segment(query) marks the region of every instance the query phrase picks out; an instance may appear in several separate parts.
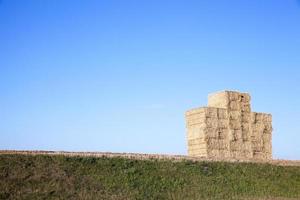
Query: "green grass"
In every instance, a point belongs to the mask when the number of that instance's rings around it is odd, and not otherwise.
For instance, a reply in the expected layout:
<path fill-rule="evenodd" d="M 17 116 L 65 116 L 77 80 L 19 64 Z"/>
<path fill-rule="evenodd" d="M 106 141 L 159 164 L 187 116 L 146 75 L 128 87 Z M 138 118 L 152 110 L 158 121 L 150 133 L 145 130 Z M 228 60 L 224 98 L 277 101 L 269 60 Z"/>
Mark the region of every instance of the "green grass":
<path fill-rule="evenodd" d="M 35 156 L 13 155 L 0 155 L 0 199 L 144 199 L 240 199 L 300 199 L 300 167 L 285 167 L 266 164 L 236 163 L 214 162 L 196 162 L 188 161 L 174 162 L 167 160 L 133 160 L 122 158 L 67 157 L 63 156 L 49 156 L 43 155 Z"/>

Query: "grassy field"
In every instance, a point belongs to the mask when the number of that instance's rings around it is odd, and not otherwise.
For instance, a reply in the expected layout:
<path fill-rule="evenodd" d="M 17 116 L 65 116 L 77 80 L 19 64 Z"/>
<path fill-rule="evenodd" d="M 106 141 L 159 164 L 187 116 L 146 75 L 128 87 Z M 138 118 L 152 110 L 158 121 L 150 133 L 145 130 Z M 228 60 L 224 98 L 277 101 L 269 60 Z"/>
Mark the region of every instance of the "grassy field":
<path fill-rule="evenodd" d="M 122 158 L 104 158 L 82 157 L 51 156 L 45 155 L 31 156 L 29 155 L 0 155 L 0 199 L 144 199 L 240 199 L 300 199 L 300 167 L 277 166 L 266 164 L 211 162 L 195 162 L 189 161 L 173 162 L 169 160 L 133 160 Z"/>

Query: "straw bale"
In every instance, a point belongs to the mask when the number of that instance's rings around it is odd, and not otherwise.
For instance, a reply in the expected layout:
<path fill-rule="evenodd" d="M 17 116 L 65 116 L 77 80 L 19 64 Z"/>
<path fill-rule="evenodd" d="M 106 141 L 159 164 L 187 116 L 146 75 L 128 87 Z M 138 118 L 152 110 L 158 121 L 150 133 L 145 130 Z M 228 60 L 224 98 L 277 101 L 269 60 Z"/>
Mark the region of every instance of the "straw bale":
<path fill-rule="evenodd" d="M 188 149 L 190 150 L 188 151 L 199 151 L 197 150 L 206 151 L 207 149 L 206 143 L 205 145 L 199 146 L 195 145 L 191 146 L 190 145 Z"/>
<path fill-rule="evenodd" d="M 252 145 L 251 141 L 243 141 L 243 145 L 242 148 L 243 150 L 252 151 Z"/>
<path fill-rule="evenodd" d="M 263 132 L 263 131 L 265 127 L 266 126 L 262 123 L 256 123 L 252 124 L 252 130 L 255 131 L 259 132 Z"/>
<path fill-rule="evenodd" d="M 227 138 L 229 133 L 228 134 L 229 130 L 225 128 L 207 128 L 209 129 L 205 129 L 204 132 L 204 133 L 206 137 L 204 138 L 213 138 L 218 139 L 218 138 L 220 139 Z"/>
<path fill-rule="evenodd" d="M 188 154 L 191 155 L 196 156 L 200 154 L 202 156 L 203 155 L 207 155 L 207 149 L 188 149 Z"/>
<path fill-rule="evenodd" d="M 194 126 L 189 127 L 188 129 L 188 133 L 196 132 L 200 132 L 205 130 L 207 127 L 203 122 L 204 126 L 203 127 L 201 122 L 201 124 Z"/>
<path fill-rule="evenodd" d="M 241 110 L 241 104 L 237 101 L 230 101 L 229 104 L 229 109 L 232 110 L 239 110 L 237 111 Z"/>
<path fill-rule="evenodd" d="M 253 156 L 253 152 L 248 150 L 243 150 L 245 151 L 241 151 L 243 152 L 241 153 L 244 159 L 245 158 L 252 158 Z"/>
<path fill-rule="evenodd" d="M 250 103 L 251 98 L 249 94 L 247 93 L 238 93 L 238 99 L 240 102 L 249 103 Z"/>
<path fill-rule="evenodd" d="M 229 127 L 229 121 L 226 119 L 219 119 L 218 122 L 218 128 L 220 128 L 224 129 Z"/>
<path fill-rule="evenodd" d="M 203 131 L 199 132 L 201 131 L 197 132 L 189 132 L 187 136 L 188 141 L 189 140 L 198 139 L 205 139 L 206 136 Z"/>
<path fill-rule="evenodd" d="M 218 108 L 218 118 L 221 119 L 228 119 L 228 111 L 227 110 L 222 108 Z"/>
<path fill-rule="evenodd" d="M 188 142 L 189 147 L 190 146 L 197 145 L 202 146 L 200 145 L 205 145 L 206 143 L 204 139 L 205 138 L 199 138 L 195 139 L 189 139 Z"/>
<path fill-rule="evenodd" d="M 207 147 L 210 149 L 229 149 L 229 142 L 227 140 L 223 139 L 218 139 L 210 138 L 209 140 L 208 138 Z"/>
<path fill-rule="evenodd" d="M 270 114 L 264 114 L 263 121 L 268 122 L 270 122 L 271 124 L 272 120 L 272 115 Z"/>
<path fill-rule="evenodd" d="M 231 92 L 227 92 L 229 97 L 229 100 L 232 101 L 238 101 L 240 97 L 239 98 L 239 93 L 237 92 L 229 91 Z"/>
<path fill-rule="evenodd" d="M 206 126 L 210 128 L 217 128 L 219 123 L 218 124 L 218 120 L 213 118 L 207 118 L 206 121 Z"/>
<path fill-rule="evenodd" d="M 188 154 L 191 156 L 200 157 L 207 157 L 207 151 L 205 150 L 191 150 L 193 151 L 188 150 Z"/>
<path fill-rule="evenodd" d="M 250 127 L 251 127 L 250 123 L 246 122 L 241 122 L 241 125 L 242 131 L 249 132 L 250 132 Z"/>
<path fill-rule="evenodd" d="M 192 151 L 188 153 L 190 154 L 188 155 L 195 157 L 207 157 L 207 152 L 203 151 Z"/>
<path fill-rule="evenodd" d="M 234 130 L 230 129 L 228 129 L 228 137 L 227 137 L 229 141 L 235 141 L 234 134 Z"/>
<path fill-rule="evenodd" d="M 264 149 L 264 147 L 262 146 L 252 146 L 252 150 L 254 151 L 258 151 L 262 152 Z"/>
<path fill-rule="evenodd" d="M 252 118 L 257 122 L 272 122 L 272 115 L 264 113 L 260 113 L 254 112 L 252 114 Z"/>
<path fill-rule="evenodd" d="M 255 113 L 255 122 L 262 122 L 264 119 L 264 114 L 262 113 Z"/>
<path fill-rule="evenodd" d="M 208 97 L 208 106 L 211 107 L 223 108 L 227 109 L 229 101 L 228 93 L 225 91 L 221 91 L 223 92 L 219 92 L 211 94 Z"/>
<path fill-rule="evenodd" d="M 265 129 L 264 128 L 262 136 L 263 135 L 272 135 L 272 130 L 269 130 Z"/>
<path fill-rule="evenodd" d="M 197 126 L 205 127 L 207 126 L 206 121 L 206 119 L 200 120 L 198 119 L 194 120 L 196 119 L 189 120 L 191 119 L 187 119 L 186 123 L 186 127 L 190 127 Z"/>
<path fill-rule="evenodd" d="M 243 114 L 239 111 L 229 111 L 228 114 L 229 119 L 232 120 L 236 120 L 241 119 L 241 114 Z"/>
<path fill-rule="evenodd" d="M 253 153 L 250 151 L 231 151 L 230 153 L 232 158 L 241 159 L 249 159 L 253 157 Z"/>
<path fill-rule="evenodd" d="M 205 110 L 205 114 L 207 118 L 213 118 L 217 119 L 218 117 L 218 108 L 208 107 L 205 109 L 203 110 Z"/>
<path fill-rule="evenodd" d="M 209 129 L 205 129 L 205 130 L 206 139 L 213 138 L 217 138 L 218 136 L 218 130 L 217 132 L 218 128 L 207 128 Z"/>
<path fill-rule="evenodd" d="M 237 141 L 242 139 L 242 131 L 237 129 L 236 130 L 232 130 L 231 132 L 232 134 L 231 141 Z"/>
<path fill-rule="evenodd" d="M 242 135 L 242 141 L 245 142 L 251 141 L 251 136 L 250 135 L 243 132 Z"/>
<path fill-rule="evenodd" d="M 257 139 L 258 138 L 254 136 L 252 132 L 250 138 L 251 142 L 255 142 Z"/>
<path fill-rule="evenodd" d="M 219 156 L 219 150 L 217 149 L 210 149 L 212 150 L 208 150 L 207 153 L 208 156 L 214 158 L 218 158 Z"/>
<path fill-rule="evenodd" d="M 206 107 L 201 107 L 193 109 L 192 109 L 185 112 L 185 117 L 190 117 L 194 115 L 204 115 Z"/>
<path fill-rule="evenodd" d="M 247 127 L 243 127 L 242 131 L 242 135 L 249 137 L 251 136 L 251 130 L 249 126 L 249 128 Z"/>
<path fill-rule="evenodd" d="M 250 122 L 253 123 L 251 124 L 256 123 L 255 118 L 256 115 L 255 112 L 251 112 L 250 115 Z"/>
<path fill-rule="evenodd" d="M 214 128 L 218 128 L 220 124 L 221 125 L 222 125 L 220 121 L 223 121 L 221 120 L 211 118 L 207 118 L 206 121 L 206 123 L 207 127 Z M 224 121 L 223 125 L 225 123 Z"/>
<path fill-rule="evenodd" d="M 208 149 L 219 149 L 219 140 L 218 139 L 210 138 L 209 138 L 207 142 L 207 145 Z"/>
<path fill-rule="evenodd" d="M 264 142 L 263 144 L 263 140 L 254 140 L 252 141 L 251 142 L 253 147 L 263 148 Z"/>
<path fill-rule="evenodd" d="M 217 134 L 219 140 L 220 139 L 225 139 L 225 137 L 228 141 L 229 137 L 229 129 L 227 128 L 221 129 L 223 128 L 219 128 L 217 131 L 218 135 Z"/>
<path fill-rule="evenodd" d="M 250 114 L 251 110 L 251 108 L 250 104 L 242 104 L 240 105 L 240 109 L 242 112 L 246 112 Z"/>
<path fill-rule="evenodd" d="M 202 145 L 192 145 L 187 148 L 192 151 L 199 150 L 207 150 L 207 144 L 205 143 L 200 144 Z"/>
<path fill-rule="evenodd" d="M 226 149 L 224 150 L 221 149 L 218 151 L 219 155 L 217 155 L 221 158 L 229 158 L 230 156 L 230 151 Z"/>
<path fill-rule="evenodd" d="M 205 113 L 205 111 L 206 107 L 201 107 L 199 108 L 191 109 L 187 111 L 186 111 L 185 115 L 186 117 L 197 114 Z"/>
<path fill-rule="evenodd" d="M 241 121 L 244 122 L 251 123 L 251 115 L 244 112 L 241 112 Z"/>
<path fill-rule="evenodd" d="M 230 120 L 229 123 L 229 127 L 232 129 L 238 130 L 237 129 L 241 130 L 242 126 L 241 128 L 241 121 L 237 120 Z"/>
<path fill-rule="evenodd" d="M 264 144 L 263 148 L 264 152 L 272 152 L 272 144 L 270 143 L 266 144 Z"/>
<path fill-rule="evenodd" d="M 272 132 L 273 128 L 272 129 L 272 124 L 269 122 L 264 122 L 264 132 L 268 133 L 266 132 Z"/>
<path fill-rule="evenodd" d="M 265 153 L 265 159 L 269 159 L 268 160 L 272 159 L 272 152 L 267 152 L 269 153 Z"/>
<path fill-rule="evenodd" d="M 266 157 L 264 152 L 258 151 L 253 151 L 253 158 L 255 159 L 262 160 L 260 159 L 265 159 L 265 157 Z"/>
<path fill-rule="evenodd" d="M 212 127 L 207 127 L 209 128 L 205 128 L 203 131 L 206 136 L 206 138 L 217 138 L 218 136 L 218 128 Z"/>
<path fill-rule="evenodd" d="M 186 116 L 186 119 L 189 120 L 202 120 L 203 121 L 206 117 L 205 112 L 200 112 L 202 113 L 198 113 L 191 115 Z"/>
<path fill-rule="evenodd" d="M 263 134 L 262 137 L 263 141 L 266 142 L 271 142 L 272 136 L 271 134 Z"/>
<path fill-rule="evenodd" d="M 254 136 L 252 137 L 256 139 L 255 140 L 259 138 L 259 140 L 262 136 L 262 132 L 258 131 L 252 129 L 251 136 Z"/>
<path fill-rule="evenodd" d="M 238 140 L 236 141 L 230 141 L 230 150 L 233 151 L 238 151 L 242 149 L 243 147 L 243 142 Z"/>
<path fill-rule="evenodd" d="M 242 152 L 240 151 L 230 151 L 230 157 L 235 158 L 243 158 Z"/>

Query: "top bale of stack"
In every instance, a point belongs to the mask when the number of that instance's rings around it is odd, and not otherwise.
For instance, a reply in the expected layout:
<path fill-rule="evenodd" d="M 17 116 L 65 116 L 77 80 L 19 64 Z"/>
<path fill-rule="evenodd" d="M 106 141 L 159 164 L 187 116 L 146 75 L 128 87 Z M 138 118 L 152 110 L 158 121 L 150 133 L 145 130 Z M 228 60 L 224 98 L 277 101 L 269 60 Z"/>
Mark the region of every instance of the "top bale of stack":
<path fill-rule="evenodd" d="M 228 109 L 232 109 L 231 105 L 232 105 L 233 102 L 239 102 L 245 105 L 245 104 L 250 105 L 251 98 L 249 94 L 247 93 L 242 93 L 235 91 L 221 91 L 219 92 L 213 93 L 208 95 L 208 107 L 212 107 Z"/>

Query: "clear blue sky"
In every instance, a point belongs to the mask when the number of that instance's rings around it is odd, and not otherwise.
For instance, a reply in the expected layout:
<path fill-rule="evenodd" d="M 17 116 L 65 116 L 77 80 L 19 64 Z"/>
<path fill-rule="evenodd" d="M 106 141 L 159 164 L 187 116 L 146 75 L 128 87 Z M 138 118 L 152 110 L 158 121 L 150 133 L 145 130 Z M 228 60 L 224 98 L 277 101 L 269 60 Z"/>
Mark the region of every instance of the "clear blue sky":
<path fill-rule="evenodd" d="M 296 0 L 262 0 L 234 1 L 222 0 L 192 1 L 158 0 L 144 1 L 88 0 L 84 1 L 74 0 L 0 0 L 0 149 L 26 149 L 84 151 L 101 151 L 186 154 L 185 126 L 184 113 L 187 109 L 206 105 L 208 93 L 220 90 L 238 90 L 252 94 L 252 111 L 272 113 L 274 130 L 273 141 L 274 158 L 300 159 L 300 2 Z"/>

